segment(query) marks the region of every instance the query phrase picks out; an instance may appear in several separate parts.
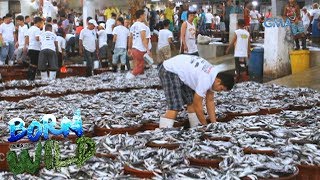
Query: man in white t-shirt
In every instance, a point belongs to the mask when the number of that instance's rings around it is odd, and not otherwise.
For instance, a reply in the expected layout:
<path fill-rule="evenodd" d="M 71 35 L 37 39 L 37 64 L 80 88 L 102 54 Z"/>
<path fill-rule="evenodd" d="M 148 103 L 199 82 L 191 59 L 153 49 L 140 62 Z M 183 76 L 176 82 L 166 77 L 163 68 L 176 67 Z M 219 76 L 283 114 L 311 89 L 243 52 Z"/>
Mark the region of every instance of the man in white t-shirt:
<path fill-rule="evenodd" d="M 115 43 L 114 47 L 113 62 L 112 60 L 113 67 L 113 71 L 115 72 L 117 71 L 117 67 L 118 61 L 120 58 L 121 64 L 121 71 L 124 71 L 125 69 L 127 58 L 127 51 L 128 39 L 130 35 L 130 33 L 129 29 L 124 26 L 124 19 L 121 17 L 120 16 L 117 20 L 117 26 L 114 28 L 113 33 L 113 43 Z"/>
<path fill-rule="evenodd" d="M 43 13 L 42 13 L 44 18 L 51 17 L 52 17 L 54 10 L 55 10 L 53 4 L 48 0 L 44 0 L 42 9 Z"/>
<path fill-rule="evenodd" d="M 97 31 L 98 36 L 99 48 L 99 57 L 101 61 L 103 61 L 107 59 L 107 34 L 105 30 L 105 25 L 104 23 L 100 23 L 98 27 L 98 33 Z"/>
<path fill-rule="evenodd" d="M 58 55 L 57 53 L 58 59 L 58 65 L 59 69 L 57 73 L 58 77 L 60 72 L 61 71 L 59 71 L 63 64 L 64 64 L 63 59 L 65 57 L 66 41 L 64 32 L 61 28 L 58 32 L 57 30 L 57 34 L 58 50 Z"/>
<path fill-rule="evenodd" d="M 43 26 L 43 19 L 39 17 L 35 17 L 34 20 L 34 25 L 31 27 L 29 29 L 27 33 L 26 38 L 24 49 L 25 54 L 26 53 L 28 49 L 28 55 L 30 59 L 30 62 L 28 76 L 28 80 L 33 80 L 35 79 L 36 71 L 38 66 L 39 54 L 41 49 L 41 45 L 39 39 L 39 38 L 41 34 L 41 30 Z"/>
<path fill-rule="evenodd" d="M 247 63 L 250 56 L 250 33 L 246 30 L 245 26 L 245 22 L 243 19 L 239 19 L 238 22 L 238 28 L 235 32 L 234 37 L 232 41 L 226 51 L 226 54 L 228 54 L 230 49 L 234 44 L 235 46 L 234 55 L 235 59 L 236 75 L 238 83 L 240 81 L 250 80 L 248 78 L 248 68 Z"/>
<path fill-rule="evenodd" d="M 80 56 L 83 56 L 84 54 L 84 58 L 86 61 L 87 67 L 86 72 L 87 76 L 92 76 L 93 66 L 94 60 L 96 60 L 99 54 L 99 44 L 97 40 L 97 35 L 95 29 L 98 25 L 96 21 L 93 19 L 92 19 L 88 21 L 88 24 L 87 28 L 82 30 L 80 34 L 79 41 L 79 50 Z"/>
<path fill-rule="evenodd" d="M 58 68 L 59 70 L 58 63 L 58 59 L 57 55 L 58 47 L 58 43 L 56 34 L 52 32 L 52 25 L 50 24 L 46 24 L 45 26 L 45 30 L 46 31 L 41 34 L 39 39 L 41 44 L 41 50 L 39 54 L 39 57 L 38 68 L 41 72 L 41 79 L 44 80 L 52 80 L 56 79 L 56 75 Z M 48 75 L 48 70 L 49 72 L 49 78 Z"/>
<path fill-rule="evenodd" d="M 26 58 L 26 53 L 23 52 L 23 50 L 25 43 L 25 36 L 27 35 L 28 29 L 27 25 L 25 25 L 24 18 L 24 16 L 20 15 L 16 17 L 16 23 L 18 26 L 17 41 L 15 46 L 16 48 L 15 52 L 15 56 L 14 60 L 15 60 L 20 63 L 25 62 Z"/>
<path fill-rule="evenodd" d="M 111 13 L 111 18 L 108 19 L 106 23 L 106 27 L 107 39 L 108 49 L 107 53 L 110 57 L 111 54 L 111 51 L 113 39 L 113 28 L 115 27 L 116 21 L 116 15 L 115 13 Z M 109 60 L 111 59 L 109 58 L 108 58 Z"/>
<path fill-rule="evenodd" d="M 224 65 L 213 66 L 207 61 L 201 57 L 190 55 L 178 55 L 164 62 L 159 68 L 159 75 L 163 89 L 165 93 L 167 105 L 167 110 L 164 116 L 160 118 L 159 128 L 172 128 L 175 120 L 179 111 L 183 109 L 186 104 L 190 126 L 194 127 L 200 124 L 206 125 L 207 121 L 203 111 L 203 100 L 205 97 L 207 110 L 211 123 L 217 122 L 216 121 L 214 98 L 214 91 L 231 90 L 234 84 L 234 79 L 232 75 L 228 75 L 220 72 L 226 70 Z"/>
<path fill-rule="evenodd" d="M 167 19 L 163 21 L 164 29 L 160 30 L 159 32 L 158 49 L 157 53 L 158 55 L 158 63 L 162 63 L 166 60 L 170 58 L 171 58 L 171 49 L 170 44 L 174 43 L 173 42 L 173 35 L 172 31 L 169 30 L 170 24 L 170 20 L 167 20 Z"/>
<path fill-rule="evenodd" d="M 135 65 L 133 68 L 132 72 L 128 72 L 128 73 L 126 77 L 128 79 L 136 78 L 134 77 L 141 74 L 144 74 L 144 69 L 145 65 L 143 56 L 147 53 L 151 55 L 150 48 L 151 50 L 150 44 L 151 46 L 150 40 L 151 34 L 150 36 L 150 31 L 149 27 L 144 24 L 145 18 L 144 10 L 138 10 L 135 15 L 137 19 L 137 21 L 132 25 L 130 29 L 129 48 L 128 53 L 133 57 L 133 61 L 135 61 Z"/>
<path fill-rule="evenodd" d="M 260 21 L 261 16 L 257 10 L 256 11 L 254 6 L 252 10 L 251 9 L 249 16 L 250 14 L 250 30 L 251 36 L 253 40 L 254 41 L 256 40 L 254 39 L 258 36 L 260 24 L 259 19 Z"/>
<path fill-rule="evenodd" d="M 12 22 L 12 16 L 11 14 L 7 14 L 4 18 L 4 22 L 0 25 L 0 44 L 2 45 L 1 50 L 0 61 L 0 65 L 4 65 L 7 58 L 8 56 L 9 60 L 10 61 L 11 61 L 13 57 L 14 53 L 15 40 L 14 36 L 15 28 L 14 24 Z"/>
<path fill-rule="evenodd" d="M 211 13 L 211 9 L 208 9 L 208 11 L 205 15 L 206 21 L 206 27 L 207 29 L 211 29 L 211 28 L 214 18 L 213 14 Z"/>

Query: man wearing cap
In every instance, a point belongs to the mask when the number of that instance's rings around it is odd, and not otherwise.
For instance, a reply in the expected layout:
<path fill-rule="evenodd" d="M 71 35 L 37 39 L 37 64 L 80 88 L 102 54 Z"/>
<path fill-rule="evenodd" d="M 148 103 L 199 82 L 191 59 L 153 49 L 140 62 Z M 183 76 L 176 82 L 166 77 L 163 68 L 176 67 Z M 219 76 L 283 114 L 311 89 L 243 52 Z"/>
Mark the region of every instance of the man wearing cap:
<path fill-rule="evenodd" d="M 179 55 L 163 62 L 163 64 L 159 66 L 159 75 L 166 99 L 167 103 L 167 110 L 164 116 L 160 118 L 159 128 L 172 128 L 175 120 L 179 111 L 183 109 L 186 104 L 190 126 L 194 127 L 201 123 L 202 125 L 206 125 L 207 121 L 203 109 L 203 100 L 205 97 L 207 110 L 210 120 L 213 124 L 216 120 L 214 98 L 214 91 L 231 90 L 235 82 L 233 76 L 221 72 L 226 69 L 224 65 L 220 65 L 214 66 L 201 57 L 190 55 Z"/>
<path fill-rule="evenodd" d="M 181 27 L 181 43 L 182 41 L 181 51 L 182 53 L 192 55 L 197 55 L 198 57 L 198 49 L 196 43 L 196 28 L 194 24 L 193 23 L 195 17 L 196 11 L 191 8 L 188 12 L 188 17 L 187 21 L 183 22 L 182 26 Z"/>
<path fill-rule="evenodd" d="M 98 25 L 96 21 L 93 19 L 92 19 L 88 21 L 88 25 L 87 28 L 82 30 L 80 34 L 79 41 L 79 52 L 81 56 L 84 55 L 84 60 L 85 58 L 87 66 L 86 75 L 88 76 L 92 76 L 93 67 L 93 63 L 99 53 L 99 45 L 97 39 L 97 35 L 95 29 Z"/>
<path fill-rule="evenodd" d="M 99 48 L 99 56 L 100 60 L 106 60 L 107 58 L 107 32 L 105 30 L 105 25 L 104 23 L 100 23 L 98 27 L 98 33 L 97 31 L 98 36 Z"/>

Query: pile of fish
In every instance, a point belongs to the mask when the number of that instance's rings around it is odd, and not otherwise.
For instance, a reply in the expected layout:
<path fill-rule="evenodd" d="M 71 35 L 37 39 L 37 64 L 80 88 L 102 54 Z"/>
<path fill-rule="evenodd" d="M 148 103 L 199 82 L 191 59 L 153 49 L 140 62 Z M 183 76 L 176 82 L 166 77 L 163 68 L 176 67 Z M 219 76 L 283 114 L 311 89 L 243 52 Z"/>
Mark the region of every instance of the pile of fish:
<path fill-rule="evenodd" d="M 106 73 L 89 77 L 73 77 L 62 79 L 58 79 L 54 81 L 44 81 L 38 80 L 32 83 L 26 80 L 18 81 L 7 82 L 2 84 L 0 95 L 4 97 L 11 96 L 16 96 L 31 95 L 29 96 L 56 94 L 64 94 L 81 92 L 85 91 L 106 90 L 119 90 L 134 88 L 139 88 L 137 89 L 159 86 L 160 81 L 158 77 L 158 72 L 154 69 L 150 69 L 145 72 L 147 78 L 143 78 L 139 76 L 135 79 L 128 82 L 125 77 L 126 73 Z M 29 86 L 35 87 L 32 90 L 26 91 L 14 89 L 15 90 L 7 89 L 14 87 L 19 88 L 19 87 L 23 88 Z"/>
<path fill-rule="evenodd" d="M 160 129 L 139 132 L 133 135 L 124 134 L 108 135 L 93 138 L 97 145 L 97 152 L 100 156 L 93 157 L 82 167 L 72 166 L 50 171 L 42 168 L 37 176 L 25 175 L 14 176 L 7 172 L 0 173 L 0 179 L 103 179 L 132 178 L 132 175 L 125 174 L 124 167 L 128 167 L 142 171 L 150 171 L 154 173 L 154 179 L 237 179 L 246 177 L 252 179 L 261 178 L 275 178 L 293 174 L 297 171 L 296 166 L 300 164 L 313 165 L 320 165 L 320 93 L 309 89 L 299 88 L 295 89 L 274 85 L 268 85 L 249 82 L 236 85 L 232 91 L 216 93 L 215 100 L 217 105 L 216 112 L 218 118 L 226 117 L 231 114 L 235 117 L 227 123 L 216 123 L 189 129 L 182 128 Z M 137 79 L 129 82 L 124 80 L 123 74 L 117 73 L 107 73 L 87 78 L 76 77 L 44 82 L 39 80 L 32 83 L 25 81 L 13 81 L 1 85 L 10 89 L 0 91 L 0 96 L 24 96 L 35 95 L 33 97 L 16 102 L 0 101 L 0 142 L 5 142 L 8 137 L 8 121 L 13 118 L 20 117 L 26 122 L 26 126 L 34 120 L 40 120 L 44 114 L 52 114 L 56 116 L 59 125 L 63 115 L 71 119 L 76 109 L 81 109 L 84 132 L 93 132 L 95 126 L 108 129 L 116 129 L 140 126 L 147 123 L 158 123 L 160 116 L 164 114 L 166 109 L 166 101 L 163 91 L 152 87 L 160 85 L 156 70 L 150 69 L 147 73 L 147 79 Z M 61 156 L 66 157 L 75 155 L 75 145 L 68 141 L 60 142 Z M 191 158 L 204 161 L 219 160 L 219 168 L 201 167 L 191 165 Z M 106 89 L 112 90 L 91 95 L 75 92 L 95 90 Z M 274 114 L 260 115 L 260 110 L 279 109 L 279 113 Z M 51 94 L 70 94 L 54 98 L 40 95 Z M 187 113 L 184 111 L 178 115 L 180 120 L 187 120 Z M 9 87 L 23 87 L 32 86 L 33 90 L 13 89 Z M 131 91 L 116 91 L 130 87 Z M 168 145 L 176 145 L 171 149 L 167 149 Z M 32 156 L 34 148 L 29 148 Z M 157 145 L 150 147 L 150 143 Z M 21 148 L 14 149 L 19 152 Z M 273 152 L 268 154 L 263 152 Z"/>

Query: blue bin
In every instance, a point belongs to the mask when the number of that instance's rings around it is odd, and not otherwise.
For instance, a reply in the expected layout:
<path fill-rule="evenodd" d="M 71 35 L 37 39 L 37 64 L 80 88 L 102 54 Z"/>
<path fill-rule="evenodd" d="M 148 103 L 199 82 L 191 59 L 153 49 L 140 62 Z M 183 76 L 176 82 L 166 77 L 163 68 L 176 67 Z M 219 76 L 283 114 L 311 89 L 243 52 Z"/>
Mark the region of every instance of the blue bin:
<path fill-rule="evenodd" d="M 257 77 L 261 78 L 263 77 L 263 73 L 264 55 L 264 49 L 262 48 L 254 48 L 251 53 L 248 70 L 249 72 L 250 77 Z"/>

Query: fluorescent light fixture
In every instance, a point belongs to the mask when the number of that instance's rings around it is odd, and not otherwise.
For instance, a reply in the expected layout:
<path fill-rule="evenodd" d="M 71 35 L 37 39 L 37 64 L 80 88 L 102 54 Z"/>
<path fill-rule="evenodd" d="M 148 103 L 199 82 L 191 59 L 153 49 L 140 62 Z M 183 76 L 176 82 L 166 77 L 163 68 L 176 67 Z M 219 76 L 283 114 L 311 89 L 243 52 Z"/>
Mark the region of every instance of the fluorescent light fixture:
<path fill-rule="evenodd" d="M 252 4 L 253 6 L 257 6 L 258 4 L 258 2 L 257 1 L 253 1 Z"/>

